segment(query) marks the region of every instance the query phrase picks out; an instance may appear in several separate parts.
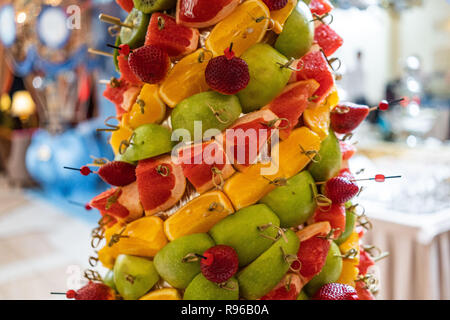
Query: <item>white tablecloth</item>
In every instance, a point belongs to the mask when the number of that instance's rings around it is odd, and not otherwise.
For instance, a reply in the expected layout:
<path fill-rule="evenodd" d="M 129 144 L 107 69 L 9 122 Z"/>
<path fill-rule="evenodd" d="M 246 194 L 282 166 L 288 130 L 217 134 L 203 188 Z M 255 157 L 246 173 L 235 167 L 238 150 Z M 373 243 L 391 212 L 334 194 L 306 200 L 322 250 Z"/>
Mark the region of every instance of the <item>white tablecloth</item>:
<path fill-rule="evenodd" d="M 391 253 L 389 257 L 377 263 L 380 269 L 381 287 L 377 299 L 450 299 L 450 210 L 433 214 L 409 214 L 387 210 L 377 204 L 364 202 L 367 215 L 373 223 L 373 228 L 364 238 L 366 244 L 373 244 L 382 249 Z"/>

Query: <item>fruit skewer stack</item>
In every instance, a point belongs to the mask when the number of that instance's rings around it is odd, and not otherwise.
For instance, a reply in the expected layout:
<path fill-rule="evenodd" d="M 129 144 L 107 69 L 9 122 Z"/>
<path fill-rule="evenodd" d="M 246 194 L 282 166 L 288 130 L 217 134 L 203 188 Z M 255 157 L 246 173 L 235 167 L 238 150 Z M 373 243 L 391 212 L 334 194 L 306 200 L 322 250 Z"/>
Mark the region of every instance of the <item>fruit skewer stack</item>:
<path fill-rule="evenodd" d="M 107 124 L 112 132 L 110 142 L 116 156 L 111 162 L 99 161 L 98 175 L 112 187 L 91 200 L 89 205 L 99 210 L 102 217 L 93 235 L 99 248 L 97 260 L 110 271 L 102 277 L 97 276 L 78 292 L 70 290 L 66 296 L 78 299 L 217 299 L 373 299 L 369 269 L 374 264 L 371 251 L 361 244 L 365 223 L 350 200 L 360 191 L 346 161 L 355 153 L 355 147 L 339 139 L 364 119 L 344 116 L 355 106 L 339 103 L 331 55 L 344 43 L 326 21 L 333 7 L 327 0 L 133 0 L 116 0 L 130 14 L 123 22 L 106 17 L 102 20 L 115 23 L 118 34 L 113 55 L 121 77 L 110 80 L 103 95 L 116 105 L 118 125 Z M 270 160 L 261 161 L 265 152 Z"/>

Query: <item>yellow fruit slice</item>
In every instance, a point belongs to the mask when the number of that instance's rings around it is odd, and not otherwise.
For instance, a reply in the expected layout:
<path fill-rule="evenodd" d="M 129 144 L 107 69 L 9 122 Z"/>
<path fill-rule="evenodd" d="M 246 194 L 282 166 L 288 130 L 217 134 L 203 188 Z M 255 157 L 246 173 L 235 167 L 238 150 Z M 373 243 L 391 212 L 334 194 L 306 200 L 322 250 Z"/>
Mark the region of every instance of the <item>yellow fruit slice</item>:
<path fill-rule="evenodd" d="M 158 251 L 164 247 L 168 242 L 163 229 L 164 222 L 158 217 L 151 216 L 153 217 L 143 217 L 128 224 L 123 232 L 119 234 L 120 238 L 112 247 L 117 247 L 117 249 L 120 254 L 125 254 L 146 257 L 154 257 Z"/>
<path fill-rule="evenodd" d="M 133 132 L 133 130 L 132 129 L 128 127 L 127 121 L 127 117 L 123 117 L 121 122 L 118 127 L 119 127 L 118 130 L 113 131 L 111 135 L 110 142 L 112 148 L 115 155 L 116 153 L 116 156 L 119 152 L 119 148 L 122 141 L 129 140 Z"/>
<path fill-rule="evenodd" d="M 279 144 L 279 169 L 281 173 L 280 176 L 287 178 L 294 176 L 306 167 L 314 156 L 314 152 L 318 152 L 320 149 L 320 139 L 318 135 L 306 127 L 301 127 L 291 132 L 290 136 Z"/>
<path fill-rule="evenodd" d="M 164 289 L 159 289 L 151 292 L 141 297 L 139 300 L 181 300 L 181 296 L 179 292 L 176 289 L 172 288 L 162 288 Z"/>
<path fill-rule="evenodd" d="M 314 105 L 305 110 L 303 114 L 303 118 L 306 126 L 307 126 L 312 130 L 319 135 L 322 141 L 328 136 L 329 129 L 330 125 L 330 111 L 339 103 L 339 97 L 336 89 L 327 97 L 324 104 L 320 105 Z"/>
<path fill-rule="evenodd" d="M 233 43 L 233 50 L 236 56 L 240 56 L 249 48 L 263 39 L 268 27 L 270 19 L 270 12 L 266 5 L 260 0 L 248 0 L 237 7 L 235 11 L 226 18 L 217 24 L 213 29 L 207 39 L 205 45 L 207 49 L 213 52 L 214 56 L 223 55 L 226 48 L 228 48 L 231 42 Z"/>
<path fill-rule="evenodd" d="M 259 200 L 276 187 L 277 178 L 290 178 L 302 170 L 311 160 L 314 154 L 310 155 L 303 153 L 300 145 L 307 151 L 318 151 L 320 148 L 320 138 L 313 132 L 304 126 L 293 131 L 288 139 L 281 142 L 273 148 L 272 153 L 273 159 L 271 163 L 267 164 L 256 164 L 251 166 L 244 172 L 237 173 L 225 181 L 224 191 L 233 204 L 236 210 L 255 204 Z M 278 157 L 275 155 L 278 151 Z"/>
<path fill-rule="evenodd" d="M 343 260 L 341 275 L 337 281 L 339 283 L 350 285 L 350 286 L 355 287 L 355 280 L 356 280 L 358 276 L 359 270 L 355 264 L 352 260 L 344 259 Z"/>
<path fill-rule="evenodd" d="M 159 123 L 164 119 L 166 110 L 166 106 L 160 98 L 158 93 L 159 87 L 156 85 L 145 84 L 142 88 L 136 102 L 128 113 L 123 116 L 127 120 L 128 124 L 131 129 L 135 129 L 140 126 L 145 124 L 154 123 Z"/>
<path fill-rule="evenodd" d="M 119 252 L 116 247 L 111 246 L 111 247 L 108 245 L 110 241 L 112 236 L 120 231 L 124 226 L 124 225 L 120 223 L 116 223 L 111 227 L 107 229 L 106 230 L 104 235 L 106 242 L 106 243 L 103 248 L 98 251 L 98 258 L 99 260 L 105 268 L 112 269 L 114 265 L 115 261 L 115 260 L 119 254 Z"/>
<path fill-rule="evenodd" d="M 169 107 L 173 108 L 181 101 L 191 96 L 208 90 L 209 88 L 205 79 L 205 70 L 208 62 L 212 57 L 211 53 L 204 50 L 204 49 L 200 49 L 180 60 L 171 70 L 159 89 L 159 94 L 161 98 Z"/>
<path fill-rule="evenodd" d="M 357 278 L 359 271 L 358 267 L 359 263 L 359 236 L 357 232 L 353 231 L 349 238 L 339 246 L 340 251 L 343 256 L 348 255 L 349 257 L 343 259 L 343 268 L 340 276 L 337 282 L 350 285 L 355 287 L 355 281 Z"/>
<path fill-rule="evenodd" d="M 357 253 L 346 260 L 350 260 L 353 261 L 355 265 L 359 265 L 359 237 L 358 232 L 354 231 L 347 240 L 340 245 L 339 248 L 343 256 L 350 252 L 350 250 L 353 250 Z"/>
<path fill-rule="evenodd" d="M 218 222 L 230 214 L 234 212 L 233 206 L 223 192 L 219 191 L 211 191 L 200 196 L 192 200 L 167 219 L 164 223 L 164 228 L 167 238 L 172 241 L 185 235 L 207 232 Z"/>
<path fill-rule="evenodd" d="M 285 7 L 279 10 L 272 11 L 270 12 L 271 18 L 273 21 L 273 31 L 278 34 L 282 32 L 284 24 L 289 16 L 292 12 L 296 6 L 298 1 L 296 0 L 289 0 Z"/>

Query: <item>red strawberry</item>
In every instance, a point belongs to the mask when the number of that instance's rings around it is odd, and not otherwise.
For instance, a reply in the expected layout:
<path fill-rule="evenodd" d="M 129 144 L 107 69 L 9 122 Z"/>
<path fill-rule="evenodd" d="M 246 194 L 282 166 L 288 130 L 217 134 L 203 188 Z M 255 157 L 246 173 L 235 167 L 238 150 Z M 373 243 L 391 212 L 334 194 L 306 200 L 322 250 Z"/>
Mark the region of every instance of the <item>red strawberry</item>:
<path fill-rule="evenodd" d="M 316 25 L 314 39 L 323 50 L 326 56 L 330 56 L 334 53 L 341 47 L 343 43 L 343 39 L 328 25 L 323 23 L 319 23 L 319 25 Z"/>
<path fill-rule="evenodd" d="M 338 238 L 345 229 L 346 221 L 346 213 L 344 204 L 332 204 L 328 210 L 321 208 L 317 208 L 314 214 L 313 219 L 314 222 L 327 221 L 330 223 L 332 229 L 336 229 L 333 236 L 334 239 Z"/>
<path fill-rule="evenodd" d="M 96 282 L 89 281 L 88 284 L 76 291 L 74 290 L 69 290 L 66 292 L 66 296 L 68 299 L 85 300 L 115 300 L 115 294 L 113 290 L 105 284 Z"/>
<path fill-rule="evenodd" d="M 364 250 L 360 250 L 360 258 L 358 267 L 359 271 L 359 274 L 364 275 L 367 273 L 368 268 L 374 265 L 375 265 L 375 263 L 369 254 Z"/>
<path fill-rule="evenodd" d="M 292 273 L 287 273 L 283 278 L 269 293 L 259 299 L 262 300 L 296 300 L 301 290 L 302 286 L 302 281 L 298 274 Z"/>
<path fill-rule="evenodd" d="M 114 186 L 125 186 L 135 181 L 136 180 L 136 176 L 135 172 L 136 166 L 126 162 L 118 161 L 112 161 L 100 167 L 98 171 L 98 175 L 107 183 Z"/>
<path fill-rule="evenodd" d="M 141 85 L 141 81 L 137 77 L 132 71 L 129 65 L 128 58 L 122 54 L 117 57 L 118 61 L 118 66 L 121 74 L 121 78 L 127 81 L 128 83 L 136 85 Z"/>
<path fill-rule="evenodd" d="M 333 5 L 327 0 L 311 0 L 309 7 L 312 13 L 314 13 L 320 16 L 324 15 L 324 14 L 328 13 L 333 9 Z"/>
<path fill-rule="evenodd" d="M 336 177 L 332 178 L 327 181 L 324 187 L 324 193 L 333 203 L 337 204 L 344 203 L 352 199 L 359 192 L 359 188 L 356 183 L 344 177 Z"/>
<path fill-rule="evenodd" d="M 117 4 L 124 10 L 128 12 L 130 12 L 134 7 L 134 5 L 133 0 L 116 0 Z"/>
<path fill-rule="evenodd" d="M 288 0 L 264 0 L 262 1 L 266 4 L 270 11 L 279 10 L 285 7 L 288 2 Z"/>
<path fill-rule="evenodd" d="M 134 74 L 143 82 L 151 84 L 155 84 L 161 82 L 165 77 L 168 71 L 170 64 L 170 60 L 168 54 L 162 49 L 157 46 L 153 45 L 146 45 L 137 49 L 136 49 L 130 54 L 128 59 L 130 67 Z"/>
<path fill-rule="evenodd" d="M 313 297 L 314 300 L 359 300 L 356 290 L 352 287 L 348 285 L 339 283 L 329 283 L 322 286 L 319 290 Z"/>
<path fill-rule="evenodd" d="M 331 124 L 332 129 L 337 133 L 346 134 L 351 132 L 358 127 L 367 116 L 370 111 L 369 107 L 365 105 L 359 105 L 351 103 L 341 103 L 335 107 L 332 111 L 330 116 Z"/>
<path fill-rule="evenodd" d="M 175 19 L 168 15 L 160 13 L 153 13 L 151 18 L 146 36 L 145 45 L 156 45 L 165 50 L 170 57 L 178 57 L 192 52 L 197 49 L 199 37 L 199 33 L 197 29 L 183 26 L 176 23 Z"/>
<path fill-rule="evenodd" d="M 303 241 L 302 241 L 299 249 L 297 255 L 298 258 L 301 263 L 300 269 L 300 273 L 303 277 L 307 278 L 311 278 L 317 274 L 321 271 L 325 263 L 326 259 L 330 246 L 330 241 L 326 239 L 315 236 Z M 297 266 L 293 266 L 294 269 Z"/>
<path fill-rule="evenodd" d="M 239 263 L 237 253 L 232 247 L 224 245 L 217 245 L 206 250 L 202 255 L 207 259 L 202 259 L 200 264 L 201 266 L 201 271 L 205 278 L 213 282 L 218 283 L 224 283 L 229 279 L 237 272 Z"/>
<path fill-rule="evenodd" d="M 312 47 L 309 53 L 308 53 L 299 60 L 297 67 L 300 70 L 295 73 L 294 78 L 297 81 L 312 79 L 316 80 L 321 86 L 315 91 L 314 96 L 316 96 L 316 99 L 312 99 L 313 103 L 319 104 L 325 101 L 326 97 L 331 93 L 334 87 L 335 83 L 331 68 L 330 67 L 327 60 L 324 55 L 319 49 L 320 48 L 316 45 Z"/>
<path fill-rule="evenodd" d="M 374 296 L 373 295 L 366 287 L 365 283 L 362 281 L 357 281 L 356 284 L 356 290 L 359 300 L 375 300 Z"/>
<path fill-rule="evenodd" d="M 247 64 L 242 58 L 234 57 L 231 47 L 225 50 L 225 55 L 213 58 L 209 61 L 205 71 L 205 76 L 207 84 L 214 90 L 224 94 L 234 94 L 246 88 L 250 79 L 249 69 Z"/>

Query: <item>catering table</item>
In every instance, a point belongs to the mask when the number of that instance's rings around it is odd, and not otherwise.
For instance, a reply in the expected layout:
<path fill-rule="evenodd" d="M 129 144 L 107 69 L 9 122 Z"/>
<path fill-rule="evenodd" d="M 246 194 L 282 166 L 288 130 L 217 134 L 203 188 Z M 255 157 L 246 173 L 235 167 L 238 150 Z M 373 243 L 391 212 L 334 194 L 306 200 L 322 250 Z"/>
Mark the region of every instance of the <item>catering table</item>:
<path fill-rule="evenodd" d="M 364 239 L 366 244 L 372 244 L 390 253 L 389 257 L 377 263 L 380 275 L 380 284 L 379 299 L 450 299 L 450 148 L 444 145 L 410 148 L 393 144 L 370 145 L 370 148 L 360 148 L 360 156 L 356 156 L 349 164 L 353 172 L 364 169 L 357 177 L 364 178 L 380 173 L 387 175 L 402 175 L 401 179 L 387 180 L 383 183 L 370 182 L 359 182 L 364 188 L 356 201 L 362 205 L 373 226 Z"/>

